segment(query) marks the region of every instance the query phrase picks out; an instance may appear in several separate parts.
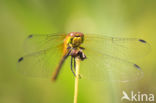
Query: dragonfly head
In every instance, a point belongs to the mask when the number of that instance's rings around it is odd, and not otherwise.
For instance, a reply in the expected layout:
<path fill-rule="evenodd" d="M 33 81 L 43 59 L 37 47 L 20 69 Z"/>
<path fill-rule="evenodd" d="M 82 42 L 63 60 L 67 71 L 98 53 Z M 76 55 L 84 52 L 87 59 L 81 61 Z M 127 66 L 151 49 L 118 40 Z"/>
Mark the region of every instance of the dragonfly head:
<path fill-rule="evenodd" d="M 73 47 L 78 47 L 83 43 L 84 39 L 84 34 L 80 32 L 72 32 L 68 34 L 68 35 L 70 39 L 69 40 L 69 44 Z"/>

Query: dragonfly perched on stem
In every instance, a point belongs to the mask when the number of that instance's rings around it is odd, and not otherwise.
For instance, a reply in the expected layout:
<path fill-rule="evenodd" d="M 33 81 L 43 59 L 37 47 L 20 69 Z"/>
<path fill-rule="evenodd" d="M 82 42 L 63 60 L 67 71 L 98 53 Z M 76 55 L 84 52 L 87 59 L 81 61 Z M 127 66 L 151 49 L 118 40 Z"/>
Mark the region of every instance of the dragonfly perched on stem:
<path fill-rule="evenodd" d="M 84 34 L 80 32 L 70 32 L 72 33 L 62 34 L 33 34 L 28 36 L 25 42 L 26 54 L 18 60 L 19 71 L 25 74 L 33 76 L 50 76 L 53 72 L 52 79 L 54 82 L 57 78 L 59 73 L 63 65 L 67 58 L 71 57 L 71 65 L 70 67 L 73 74 L 75 77 L 75 70 L 76 64 L 74 59 L 78 57 L 81 61 L 81 68 L 79 77 L 97 80 L 106 80 L 110 78 L 110 76 L 112 80 L 125 82 L 139 79 L 142 77 L 143 73 L 140 67 L 136 64 L 130 61 L 136 58 L 139 58 L 145 55 L 150 51 L 150 47 L 149 45 L 145 40 L 136 38 L 126 38 L 112 37 L 101 35 L 94 35 Z"/>

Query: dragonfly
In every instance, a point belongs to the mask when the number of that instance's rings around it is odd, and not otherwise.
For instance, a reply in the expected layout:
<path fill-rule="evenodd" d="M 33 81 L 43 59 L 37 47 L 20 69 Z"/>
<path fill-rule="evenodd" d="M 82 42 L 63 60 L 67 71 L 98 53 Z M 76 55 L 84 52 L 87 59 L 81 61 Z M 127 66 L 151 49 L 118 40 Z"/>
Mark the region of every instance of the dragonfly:
<path fill-rule="evenodd" d="M 80 65 L 80 73 L 79 77 L 94 80 L 108 80 L 125 82 L 137 80 L 143 77 L 143 72 L 140 66 L 132 62 L 132 60 L 140 58 L 146 55 L 150 50 L 150 45 L 145 40 L 138 38 L 131 38 L 113 37 L 102 35 L 89 34 L 85 34 L 80 32 L 72 32 L 68 33 L 64 33 L 46 34 L 32 34 L 27 37 L 24 43 L 25 52 L 24 56 L 20 57 L 18 60 L 18 70 L 24 74 L 36 77 L 52 77 L 52 81 L 55 81 L 58 77 L 65 61 L 70 61 L 70 66 L 71 73 L 75 76 L 76 67 L 75 58 L 79 58 L 81 60 Z"/>

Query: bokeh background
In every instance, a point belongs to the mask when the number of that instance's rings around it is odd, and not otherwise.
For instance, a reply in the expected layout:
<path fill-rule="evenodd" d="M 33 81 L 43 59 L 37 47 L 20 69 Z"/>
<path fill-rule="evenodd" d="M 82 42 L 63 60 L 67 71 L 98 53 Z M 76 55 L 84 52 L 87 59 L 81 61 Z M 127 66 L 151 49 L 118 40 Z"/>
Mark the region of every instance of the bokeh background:
<path fill-rule="evenodd" d="M 78 103 L 121 103 L 121 98 L 123 89 L 128 93 L 131 91 L 145 93 L 151 93 L 156 95 L 156 80 L 155 82 L 156 62 L 155 60 L 156 56 L 156 35 L 155 31 L 156 23 L 156 2 L 153 0 L 0 0 L 0 103 L 73 103 L 74 85 L 74 79 L 72 73 L 64 73 L 63 71 L 56 83 L 52 83 L 50 79 L 39 78 L 35 78 L 27 77 L 23 76 L 17 72 L 16 64 L 19 57 L 22 56 L 22 45 L 24 40 L 28 35 L 33 33 L 38 34 L 43 34 L 61 32 L 66 32 L 77 31 L 89 33 L 104 34 L 108 34 L 108 36 L 133 37 L 139 37 L 144 39 L 150 43 L 152 49 L 150 53 L 146 56 L 138 60 L 135 60 L 136 63 L 143 67 L 144 75 L 143 79 L 133 82 L 127 83 L 123 83 L 97 82 L 85 80 L 80 80 L 79 90 Z"/>

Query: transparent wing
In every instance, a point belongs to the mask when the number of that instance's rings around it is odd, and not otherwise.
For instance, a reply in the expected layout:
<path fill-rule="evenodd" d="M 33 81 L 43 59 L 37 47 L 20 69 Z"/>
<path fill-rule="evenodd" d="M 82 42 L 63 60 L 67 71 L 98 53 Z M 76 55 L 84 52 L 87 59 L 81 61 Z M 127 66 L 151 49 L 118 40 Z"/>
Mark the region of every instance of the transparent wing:
<path fill-rule="evenodd" d="M 28 54 L 36 52 L 43 50 L 45 50 L 53 47 L 62 45 L 63 43 L 64 37 L 65 39 L 66 34 L 60 33 L 56 34 L 32 34 L 28 36 L 24 42 L 24 50 L 25 54 Z"/>
<path fill-rule="evenodd" d="M 88 49 L 85 50 L 85 51 L 87 58 L 87 59 L 81 62 L 80 67 L 81 67 L 80 70 L 81 76 L 88 79 L 101 81 L 102 80 L 106 80 L 119 81 L 123 82 L 132 81 L 140 79 L 143 75 L 143 73 L 141 69 L 137 64 L 121 59 L 104 54 L 102 52 L 96 51 L 91 51 Z"/>
<path fill-rule="evenodd" d="M 82 77 L 83 77 L 96 80 L 107 80 L 109 79 L 117 81 L 121 81 L 123 82 L 136 80 L 141 78 L 143 74 L 143 73 L 140 67 L 136 64 L 128 61 L 134 58 L 138 58 L 145 55 L 150 51 L 150 47 L 148 43 L 145 41 L 141 39 L 133 38 L 116 38 L 103 36 L 98 35 L 98 36 L 89 36 L 85 38 L 84 45 L 82 46 L 86 49 L 84 51 L 87 57 L 87 59 L 81 62 L 81 70 L 80 70 Z"/>
<path fill-rule="evenodd" d="M 44 77 L 51 76 L 52 72 L 56 67 L 58 65 L 60 58 L 61 60 L 63 45 L 63 40 L 65 35 L 61 34 L 57 35 L 51 34 L 44 35 L 39 35 L 35 34 L 37 35 L 29 35 L 25 42 L 25 47 L 26 55 L 22 57 L 18 60 L 17 67 L 18 65 L 18 71 L 19 71 L 24 74 L 31 76 Z"/>
<path fill-rule="evenodd" d="M 91 35 L 87 35 L 86 39 L 85 37 L 84 47 L 89 48 L 93 48 L 95 50 L 99 50 L 108 55 L 124 59 L 128 60 L 132 60 L 145 56 L 150 51 L 150 47 L 149 42 L 148 44 L 145 40 L 137 38 L 125 38 L 111 37 L 100 35 L 93 36 Z"/>

